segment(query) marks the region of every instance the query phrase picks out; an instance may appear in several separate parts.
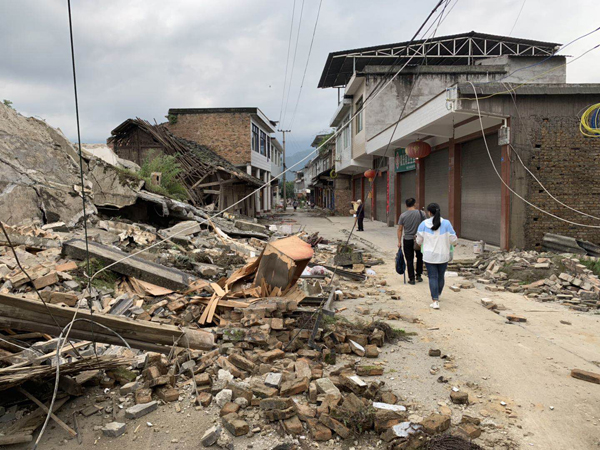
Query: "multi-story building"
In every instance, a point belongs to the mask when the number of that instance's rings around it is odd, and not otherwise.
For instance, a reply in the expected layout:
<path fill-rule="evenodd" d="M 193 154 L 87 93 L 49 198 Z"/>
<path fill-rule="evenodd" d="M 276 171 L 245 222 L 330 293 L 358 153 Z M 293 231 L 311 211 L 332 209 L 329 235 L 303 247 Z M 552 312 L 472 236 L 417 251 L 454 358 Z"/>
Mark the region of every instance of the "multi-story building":
<path fill-rule="evenodd" d="M 553 187 L 555 195 L 579 210 L 599 216 L 600 210 L 592 180 L 600 153 L 600 143 L 579 133 L 580 114 L 586 107 L 600 101 L 600 85 L 566 84 L 566 56 L 554 55 L 560 44 L 470 32 L 465 34 L 330 53 L 318 87 L 336 87 L 344 91 L 330 125 L 339 128 L 349 124 L 338 137 L 336 147 L 336 170 L 353 176 L 353 195 L 363 199 L 367 216 L 394 225 L 403 208 L 405 198 L 414 197 L 422 208 L 432 201 L 440 205 L 443 216 L 451 219 L 459 235 L 468 239 L 481 240 L 504 247 L 539 248 L 544 232 L 556 232 L 600 243 L 600 233 L 589 225 L 591 219 L 565 209 L 555 202 L 530 174 L 535 173 L 545 187 Z M 405 147 L 417 141 L 425 142 L 431 149 L 430 155 L 415 160 L 407 157 Z M 576 226 L 546 214 L 522 201 L 517 195 L 544 210 L 586 226 Z M 375 169 L 377 173 L 372 182 L 363 177 L 364 169 Z M 404 65 L 402 71 L 388 85 L 384 85 Z"/>
<path fill-rule="evenodd" d="M 271 178 L 272 204 L 273 210 L 276 205 L 279 205 L 282 197 L 280 186 L 280 181 L 283 170 L 283 149 L 281 145 L 275 137 L 271 137 Z"/>
<path fill-rule="evenodd" d="M 311 145 L 314 148 L 321 146 L 317 154 L 305 167 L 304 171 L 307 189 L 309 189 L 311 199 L 318 206 L 335 212 L 339 214 L 347 215 L 351 205 L 350 176 L 345 174 L 337 174 L 335 165 L 336 143 L 334 139 L 324 143 L 332 134 L 320 134 L 316 136 Z"/>
<path fill-rule="evenodd" d="M 258 107 L 248 107 L 246 108 L 194 108 L 170 109 L 167 117 L 169 121 L 167 125 L 171 132 L 177 136 L 194 141 L 209 148 L 238 167 L 269 185 L 256 194 L 257 211 L 266 211 L 271 209 L 273 198 L 273 189 L 276 184 L 272 184 L 272 173 L 274 166 L 281 167 L 284 161 L 273 164 L 273 158 L 281 159 L 281 148 L 272 135 L 276 132 L 276 123 L 268 119 Z"/>

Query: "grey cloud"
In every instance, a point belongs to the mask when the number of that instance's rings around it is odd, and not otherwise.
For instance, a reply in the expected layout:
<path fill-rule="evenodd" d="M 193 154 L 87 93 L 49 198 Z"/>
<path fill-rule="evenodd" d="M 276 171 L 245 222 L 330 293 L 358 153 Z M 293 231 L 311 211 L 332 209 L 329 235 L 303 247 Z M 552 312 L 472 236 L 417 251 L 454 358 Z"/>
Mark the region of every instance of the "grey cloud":
<path fill-rule="evenodd" d="M 105 1 L 73 0 L 74 26 L 83 141 L 103 142 L 117 124 L 129 117 L 163 120 L 169 107 L 259 106 L 273 121 L 279 117 L 292 4 L 292 0 L 186 1 L 138 0 Z M 9 98 L 22 113 L 44 117 L 51 125 L 60 127 L 71 139 L 76 138 L 66 0 L 0 1 L 0 99 Z M 291 152 L 308 148 L 314 134 L 325 129 L 336 105 L 337 94 L 334 89 L 320 90 L 316 88 L 327 54 L 333 51 L 405 40 L 410 38 L 434 4 L 434 0 L 423 2 L 324 0 L 314 47 L 289 143 Z M 513 34 L 520 37 L 565 42 L 596 27 L 593 16 L 584 12 L 593 7 L 591 1 L 566 11 L 563 1 L 528 0 Z M 450 17 L 440 28 L 438 35 L 474 30 L 496 34 L 508 34 L 523 1 L 519 0 L 485 1 L 459 0 Z M 287 118 L 291 118 L 298 92 L 319 0 L 306 0 Z M 600 66 L 594 53 L 568 67 L 569 81 L 594 82 Z M 598 41 L 593 37 L 572 46 L 566 53 L 576 56 Z M 297 0 L 297 18 L 302 0 Z"/>

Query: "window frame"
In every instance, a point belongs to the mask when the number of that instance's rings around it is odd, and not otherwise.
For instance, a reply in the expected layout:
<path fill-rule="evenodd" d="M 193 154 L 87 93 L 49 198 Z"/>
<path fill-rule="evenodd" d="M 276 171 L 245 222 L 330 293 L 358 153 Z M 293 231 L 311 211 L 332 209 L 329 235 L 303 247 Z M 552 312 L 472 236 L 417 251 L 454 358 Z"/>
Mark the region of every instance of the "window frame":
<path fill-rule="evenodd" d="M 355 112 L 356 116 L 355 121 L 356 126 L 355 129 L 355 134 L 359 134 L 363 129 L 364 127 L 363 112 L 363 96 L 361 96 L 357 101 L 355 104 Z"/>
<path fill-rule="evenodd" d="M 252 151 L 259 152 L 259 130 L 258 126 L 253 123 L 252 124 L 252 129 L 251 134 L 252 132 L 252 138 L 251 143 Z"/>

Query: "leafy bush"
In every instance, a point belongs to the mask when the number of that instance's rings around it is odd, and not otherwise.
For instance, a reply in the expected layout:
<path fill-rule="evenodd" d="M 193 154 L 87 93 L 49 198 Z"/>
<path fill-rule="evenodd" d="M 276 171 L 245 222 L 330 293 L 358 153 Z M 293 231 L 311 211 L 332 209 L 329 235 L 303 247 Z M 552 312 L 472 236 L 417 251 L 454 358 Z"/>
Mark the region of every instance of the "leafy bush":
<path fill-rule="evenodd" d="M 183 184 L 179 181 L 178 176 L 182 170 L 177 160 L 177 157 L 172 155 L 153 155 L 145 160 L 138 175 L 146 181 L 146 188 L 153 192 L 180 200 L 186 200 L 188 197 L 187 192 Z M 151 183 L 151 175 L 154 171 L 162 173 L 161 185 L 155 185 Z"/>

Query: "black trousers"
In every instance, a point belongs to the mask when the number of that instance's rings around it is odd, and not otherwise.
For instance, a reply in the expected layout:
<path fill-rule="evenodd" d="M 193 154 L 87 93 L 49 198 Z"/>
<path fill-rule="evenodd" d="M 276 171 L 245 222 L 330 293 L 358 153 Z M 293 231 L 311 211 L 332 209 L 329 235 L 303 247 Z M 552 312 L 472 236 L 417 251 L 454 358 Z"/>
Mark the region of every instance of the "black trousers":
<path fill-rule="evenodd" d="M 406 261 L 408 275 L 410 280 L 415 280 L 415 268 L 414 264 L 415 254 L 417 261 L 416 272 L 416 276 L 421 276 L 423 272 L 423 257 L 422 253 L 419 249 L 415 249 L 415 243 L 414 239 L 407 240 L 404 238 L 403 243 L 404 253 Z"/>
<path fill-rule="evenodd" d="M 359 231 L 364 231 L 363 225 L 364 221 L 364 217 L 359 216 L 357 220 L 358 230 Z"/>

